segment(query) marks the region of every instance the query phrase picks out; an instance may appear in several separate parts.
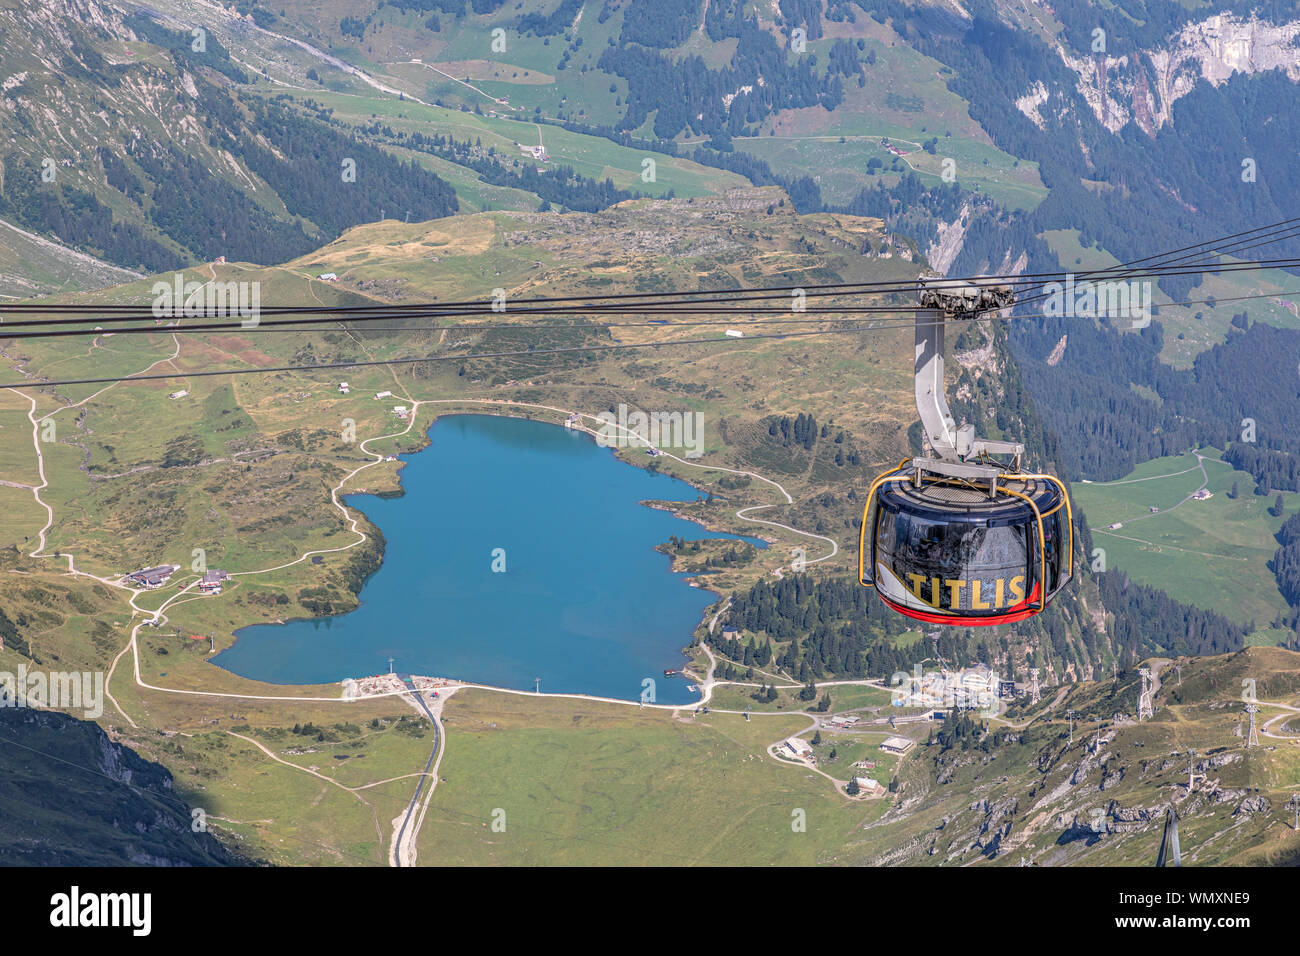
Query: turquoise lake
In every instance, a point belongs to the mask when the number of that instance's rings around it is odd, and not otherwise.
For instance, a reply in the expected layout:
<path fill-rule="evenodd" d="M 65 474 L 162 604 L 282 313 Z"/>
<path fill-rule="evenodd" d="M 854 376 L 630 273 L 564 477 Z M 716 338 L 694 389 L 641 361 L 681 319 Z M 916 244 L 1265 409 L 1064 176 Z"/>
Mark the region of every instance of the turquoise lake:
<path fill-rule="evenodd" d="M 683 665 L 682 649 L 714 595 L 671 571 L 669 557 L 653 549 L 674 534 L 685 539 L 734 538 L 642 504 L 643 500 L 694 501 L 700 493 L 687 483 L 623 463 L 587 435 L 545 423 L 488 415 L 456 415 L 439 418 L 429 430 L 430 446 L 404 458 L 402 498 L 350 495 L 348 505 L 359 508 L 384 533 L 387 543 L 383 564 L 362 588 L 360 608 L 342 616 L 243 627 L 234 645 L 212 659 L 220 666 L 245 677 L 275 683 L 322 683 L 386 672 L 390 656 L 398 673 L 426 674 L 530 691 L 539 677 L 542 692 L 573 692 L 627 699 L 640 698 L 644 678 L 653 678 L 658 703 L 688 704 L 699 698 L 681 678 L 664 678 L 663 670 Z M 494 549 L 504 549 L 505 572 L 493 572 Z"/>

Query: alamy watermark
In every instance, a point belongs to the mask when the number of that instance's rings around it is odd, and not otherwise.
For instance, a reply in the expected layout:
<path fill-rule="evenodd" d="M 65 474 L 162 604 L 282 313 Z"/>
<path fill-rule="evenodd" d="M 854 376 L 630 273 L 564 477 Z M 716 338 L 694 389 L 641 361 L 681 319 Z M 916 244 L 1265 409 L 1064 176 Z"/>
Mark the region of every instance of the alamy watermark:
<path fill-rule="evenodd" d="M 889 682 L 891 686 L 891 705 L 897 707 L 950 708 L 962 710 L 978 710 L 984 717 L 996 717 L 1000 711 L 1002 680 L 998 673 L 988 668 L 969 669 L 961 672 L 925 671 L 916 663 L 911 674 L 900 670 L 891 675 Z"/>
<path fill-rule="evenodd" d="M 629 411 L 627 404 L 620 404 L 616 413 L 612 411 L 603 412 L 596 416 L 601 425 L 596 431 L 597 442 L 600 446 L 617 448 L 646 447 L 653 453 L 663 448 L 684 449 L 684 457 L 693 458 L 703 454 L 703 412 L 655 412 Z"/>
<path fill-rule="evenodd" d="M 1073 274 L 1067 274 L 1064 283 L 1054 281 L 1043 285 L 1043 313 L 1052 318 L 1067 317 L 1131 319 L 1133 328 L 1145 328 L 1150 325 L 1152 310 L 1152 283 L 1147 280 L 1102 280 L 1094 282 L 1087 279 L 1077 280 Z"/>
<path fill-rule="evenodd" d="M 172 282 L 158 281 L 152 286 L 152 315 L 157 318 L 240 316 L 242 328 L 255 328 L 260 322 L 260 281 L 230 281 L 186 282 L 183 273 L 175 273 Z"/>
<path fill-rule="evenodd" d="M 51 895 L 49 923 L 53 928 L 129 928 L 135 937 L 149 936 L 151 931 L 152 894 L 148 892 L 83 892 L 78 885 L 72 885 L 69 891 Z"/>
<path fill-rule="evenodd" d="M 6 671 L 0 672 L 0 707 L 51 708 L 66 711 L 80 710 L 86 719 L 96 719 L 103 715 L 104 685 L 103 671 L 89 672 L 50 672 L 31 670 L 24 663 L 19 665 L 17 674 Z"/>

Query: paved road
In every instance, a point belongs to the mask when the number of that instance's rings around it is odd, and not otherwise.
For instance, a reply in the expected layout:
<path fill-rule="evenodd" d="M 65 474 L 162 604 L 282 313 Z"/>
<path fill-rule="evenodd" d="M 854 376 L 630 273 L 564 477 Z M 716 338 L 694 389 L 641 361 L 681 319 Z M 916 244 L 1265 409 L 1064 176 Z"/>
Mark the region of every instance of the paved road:
<path fill-rule="evenodd" d="M 433 749 L 394 841 L 393 850 L 393 865 L 399 867 L 411 865 L 413 854 L 405 841 L 405 835 L 413 816 L 420 805 L 420 798 L 426 782 L 430 782 L 430 792 L 436 784 L 431 781 L 431 772 L 442 748 L 442 730 L 440 722 L 427 705 L 423 692 L 413 690 L 411 695 L 428 717 L 434 729 L 435 737 Z M 412 845 L 419 827 L 411 831 Z"/>

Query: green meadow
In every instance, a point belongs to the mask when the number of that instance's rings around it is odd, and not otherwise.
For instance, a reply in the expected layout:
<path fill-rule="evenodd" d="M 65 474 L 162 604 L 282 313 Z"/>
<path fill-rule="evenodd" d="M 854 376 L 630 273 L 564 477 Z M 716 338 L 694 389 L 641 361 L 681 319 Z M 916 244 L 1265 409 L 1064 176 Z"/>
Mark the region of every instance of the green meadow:
<path fill-rule="evenodd" d="M 1221 613 L 1240 622 L 1254 621 L 1262 627 L 1288 608 L 1267 565 L 1278 548 L 1274 536 L 1284 520 L 1300 506 L 1300 493 L 1284 493 L 1285 512 L 1281 518 L 1268 514 L 1277 493 L 1264 497 L 1253 495 L 1254 479 L 1219 460 L 1219 452 L 1212 449 L 1202 452 L 1211 499 L 1201 501 L 1188 499 L 1205 481 L 1194 455 L 1160 458 L 1142 464 L 1122 480 L 1104 483 L 1073 483 L 1072 490 L 1076 506 L 1085 511 L 1095 546 L 1104 550 L 1107 569 L 1120 569 L 1136 581 L 1160 588 L 1179 601 Z M 1227 496 L 1235 481 L 1239 492 L 1236 500 Z M 1119 522 L 1123 527 L 1110 531 L 1109 525 Z"/>
<path fill-rule="evenodd" d="M 826 777 L 804 768 L 777 764 L 766 753 L 767 746 L 807 725 L 802 717 L 745 720 L 737 715 L 712 714 L 693 719 L 614 705 L 516 697 L 481 691 L 461 691 L 447 703 L 448 748 L 440 768 L 441 779 L 418 838 L 421 860 L 441 864 L 488 863 L 648 865 L 810 864 L 829 859 L 851 841 L 856 830 L 883 814 L 887 801 L 850 801 Z"/>

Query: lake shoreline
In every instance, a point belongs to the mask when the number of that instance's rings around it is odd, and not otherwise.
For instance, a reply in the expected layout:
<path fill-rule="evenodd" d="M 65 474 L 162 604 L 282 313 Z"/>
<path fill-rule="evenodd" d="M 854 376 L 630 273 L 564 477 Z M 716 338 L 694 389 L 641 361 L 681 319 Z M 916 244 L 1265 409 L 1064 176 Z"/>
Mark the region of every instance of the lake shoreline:
<path fill-rule="evenodd" d="M 428 472 L 429 466 L 425 459 L 416 460 L 415 456 L 428 450 L 436 436 L 433 431 L 439 424 L 458 419 L 468 419 L 467 428 L 473 429 L 475 419 L 491 422 L 531 423 L 551 427 L 546 430 L 562 428 L 560 424 L 526 415 L 503 414 L 495 410 L 466 411 L 452 410 L 434 415 L 411 451 L 403 451 L 400 465 L 393 475 L 397 487 L 381 487 L 375 490 L 360 490 L 341 495 L 349 511 L 360 515 L 365 522 L 378 533 L 376 537 L 385 537 L 381 529 L 388 526 L 393 533 L 402 534 L 403 521 L 392 522 L 392 516 L 386 518 L 373 507 L 365 510 L 356 501 L 354 496 L 367 495 L 375 503 L 397 501 L 408 497 L 415 490 L 408 478 L 407 468 L 422 462 L 421 472 Z M 328 632 L 336 626 L 333 622 L 344 621 L 371 605 L 362 599 L 362 594 L 374 578 L 374 574 L 388 565 L 387 548 L 380 555 L 380 562 L 372 573 L 350 590 L 357 605 L 344 612 L 291 618 L 274 625 L 263 622 L 253 622 L 234 631 L 236 640 L 210 661 L 231 673 L 274 686 L 291 686 L 309 684 L 334 684 L 353 677 L 323 677 L 318 673 L 306 674 L 298 679 L 272 676 L 264 673 L 249 672 L 245 664 L 251 657 L 244 651 L 231 655 L 232 649 L 246 644 L 252 633 L 261 641 L 267 640 L 260 628 L 296 626 L 300 629 L 310 625 L 313 635 L 320 636 L 322 631 Z M 711 599 L 694 617 L 688 637 L 669 652 L 676 660 L 669 665 L 672 669 L 680 668 L 682 660 L 689 662 L 693 657 L 691 649 L 696 643 L 696 633 L 725 592 L 708 586 L 708 575 L 699 575 L 689 572 L 672 570 L 673 561 L 669 555 L 669 574 L 695 592 L 705 592 Z M 688 540 L 702 540 L 708 538 L 731 538 L 743 540 L 747 537 L 724 529 L 718 529 L 715 522 L 702 522 L 684 512 L 679 506 L 688 501 L 661 497 L 637 497 L 636 506 L 650 511 L 667 513 L 676 521 L 681 521 L 706 534 Z M 612 463 L 634 465 L 632 470 L 641 480 L 666 478 L 693 494 L 708 494 L 696 485 L 676 475 L 665 475 L 644 467 L 638 463 L 611 455 Z M 499 687 L 503 690 L 517 690 L 523 687 L 512 686 L 519 681 L 499 683 L 486 675 L 492 668 L 484 670 L 473 669 L 477 679 L 464 681 L 486 687 Z M 593 693 L 597 696 L 611 696 L 600 687 L 581 682 L 561 681 L 570 688 L 563 692 L 582 693 Z M 600 630 L 600 640 L 611 646 L 598 651 L 602 655 L 609 652 L 610 648 L 619 649 L 620 638 L 605 630 Z M 466 673 L 465 666 L 452 665 L 445 668 L 433 668 L 439 671 Z M 582 602 L 575 606 L 576 611 L 587 613 L 583 605 L 590 602 L 590 595 L 584 595 Z M 290 667 L 292 658 L 285 657 L 273 667 Z M 593 450 L 599 447 L 588 435 L 584 446 Z M 766 547 L 771 541 L 750 538 L 760 547 Z M 554 447 L 555 442 L 565 440 L 554 434 L 547 443 Z M 649 549 L 658 552 L 658 546 L 665 543 L 667 535 Z M 561 603 L 560 611 L 567 614 L 571 608 Z M 579 631 L 583 636 L 581 640 L 590 642 L 587 632 Z M 661 672 L 656 666 L 653 672 L 656 676 Z M 575 430 L 565 429 L 565 434 L 572 434 Z M 236 662 L 227 666 L 233 655 Z M 676 613 L 680 617 L 680 599 Z M 223 657 L 227 663 L 219 663 L 218 659 Z M 645 652 L 643 639 L 639 645 Z M 429 480 L 427 475 L 418 480 Z M 414 669 L 430 669 L 425 666 Z M 238 659 L 243 654 L 243 663 Z M 603 536 L 603 528 L 598 536 Z"/>

